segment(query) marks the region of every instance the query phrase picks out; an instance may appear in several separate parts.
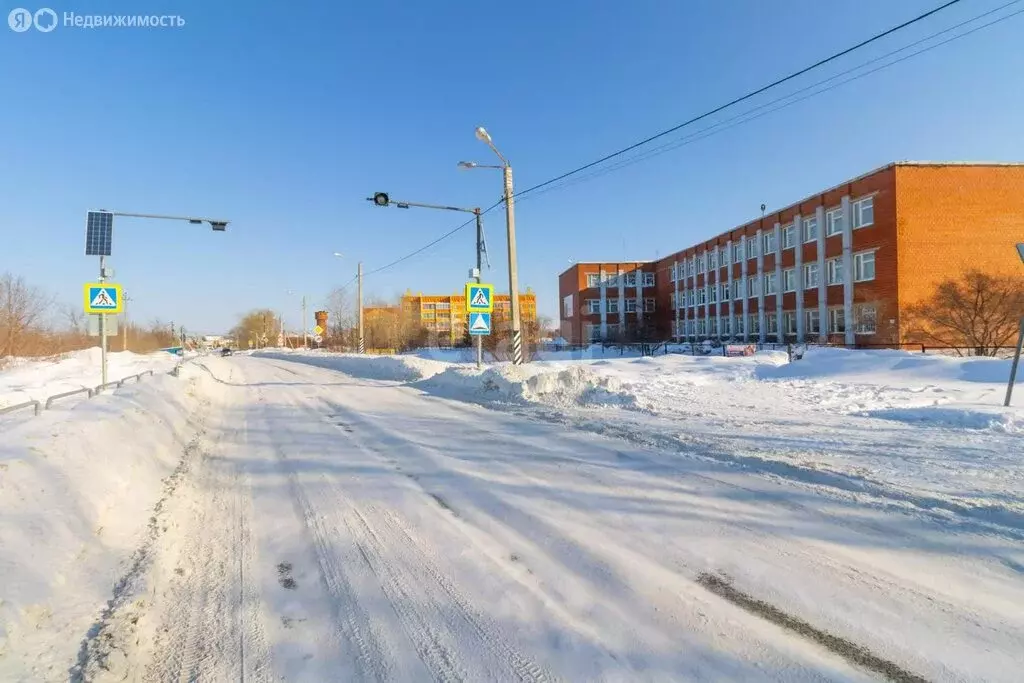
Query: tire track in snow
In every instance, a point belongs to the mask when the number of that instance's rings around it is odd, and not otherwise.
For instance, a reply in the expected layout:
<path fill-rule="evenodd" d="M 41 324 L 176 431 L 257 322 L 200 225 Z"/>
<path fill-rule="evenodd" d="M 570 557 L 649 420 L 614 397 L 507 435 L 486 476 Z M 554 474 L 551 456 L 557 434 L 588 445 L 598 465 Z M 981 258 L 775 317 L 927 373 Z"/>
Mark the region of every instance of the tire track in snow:
<path fill-rule="evenodd" d="M 294 482 L 295 495 L 307 509 L 341 510 L 345 525 L 349 530 L 364 561 L 380 582 L 381 587 L 399 618 L 403 628 L 423 661 L 438 681 L 505 680 L 504 673 L 511 672 L 513 679 L 527 683 L 544 683 L 556 679 L 504 641 L 486 617 L 472 605 L 434 565 L 393 516 L 373 506 L 373 522 L 352 504 L 348 494 L 334 479 L 321 472 L 320 478 L 329 494 L 315 509 L 289 466 L 289 479 Z M 310 403 L 308 398 L 302 397 L 306 402 L 294 402 L 293 406 L 315 423 L 325 423 L 337 428 L 327 413 Z M 495 661 L 483 662 L 478 659 L 468 662 L 458 656 L 458 651 L 489 652 Z M 466 666 L 487 664 L 482 676 L 471 676 Z M 376 454 L 352 440 L 360 451 L 378 459 Z M 420 586 L 431 586 L 429 591 L 411 589 L 410 580 Z M 476 641 L 477 647 L 467 645 L 467 640 Z M 279 457 L 287 463 L 287 456 L 279 452 Z M 444 624 L 444 632 L 434 624 Z"/>

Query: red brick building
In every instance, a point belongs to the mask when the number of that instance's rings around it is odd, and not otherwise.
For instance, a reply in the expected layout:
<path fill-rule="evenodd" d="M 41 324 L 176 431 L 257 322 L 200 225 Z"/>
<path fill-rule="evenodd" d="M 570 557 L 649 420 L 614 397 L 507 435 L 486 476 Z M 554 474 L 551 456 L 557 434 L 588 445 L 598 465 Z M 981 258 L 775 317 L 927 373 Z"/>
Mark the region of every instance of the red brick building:
<path fill-rule="evenodd" d="M 808 341 L 891 345 L 905 339 L 905 323 L 901 316 L 906 307 L 930 296 L 938 283 L 972 269 L 1001 274 L 1023 274 L 1014 244 L 1024 240 L 1024 164 L 967 164 L 898 162 L 878 169 L 653 262 L 576 264 L 559 276 L 561 334 L 571 342 L 613 338 L 628 326 L 647 325 L 658 339 L 762 341 Z"/>

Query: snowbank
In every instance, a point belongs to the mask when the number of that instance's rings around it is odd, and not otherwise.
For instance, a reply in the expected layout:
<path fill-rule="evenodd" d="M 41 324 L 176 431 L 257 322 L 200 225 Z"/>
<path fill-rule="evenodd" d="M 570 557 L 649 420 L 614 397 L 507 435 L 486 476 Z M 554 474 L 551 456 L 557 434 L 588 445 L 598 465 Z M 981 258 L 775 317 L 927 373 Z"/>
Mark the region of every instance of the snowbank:
<path fill-rule="evenodd" d="M 0 453 L 0 680 L 68 680 L 68 664 L 75 661 L 82 641 L 143 546 L 155 505 L 170 493 L 191 456 L 199 449 L 204 404 L 216 399 L 221 386 L 198 367 L 190 367 L 178 378 L 163 374 L 60 410 L 46 411 L 39 417 L 5 426 Z"/>
<path fill-rule="evenodd" d="M 392 356 L 382 356 L 351 354 L 297 351 L 286 352 L 276 351 L 257 351 L 252 354 L 258 357 L 281 360 L 297 361 L 306 364 L 339 371 L 354 377 L 387 381 L 410 382 L 429 377 L 448 368 L 448 363 L 420 358 L 412 355 Z"/>
<path fill-rule="evenodd" d="M 32 400 L 43 400 L 49 396 L 84 387 L 95 387 L 101 383 L 101 350 L 97 347 L 65 354 L 48 360 L 16 359 L 0 372 L 0 407 Z M 155 373 L 166 372 L 173 368 L 180 358 L 167 353 L 137 354 L 130 352 L 109 352 L 108 357 L 108 381 L 115 381 L 151 369 Z"/>

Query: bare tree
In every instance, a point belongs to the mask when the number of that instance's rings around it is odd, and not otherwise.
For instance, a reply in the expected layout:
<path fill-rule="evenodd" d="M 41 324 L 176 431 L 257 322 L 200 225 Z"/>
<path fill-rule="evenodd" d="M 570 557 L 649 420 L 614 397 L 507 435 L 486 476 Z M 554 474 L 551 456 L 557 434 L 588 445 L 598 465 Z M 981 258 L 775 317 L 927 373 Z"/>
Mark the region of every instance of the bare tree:
<path fill-rule="evenodd" d="M 13 356 L 22 351 L 27 337 L 31 332 L 39 332 L 38 328 L 53 302 L 51 297 L 46 295 L 41 289 L 27 284 L 23 277 L 16 277 L 10 273 L 4 273 L 0 278 L 0 357 Z"/>
<path fill-rule="evenodd" d="M 276 337 L 279 327 L 278 319 L 274 311 L 270 309 L 254 309 L 243 316 L 229 334 L 237 339 L 243 348 L 250 343 L 262 345 L 265 341 L 269 344 L 272 336 Z"/>
<path fill-rule="evenodd" d="M 1016 338 L 1019 320 L 1024 314 L 1024 281 L 1019 277 L 995 276 L 972 270 L 958 280 L 949 279 L 941 283 L 929 299 L 909 307 L 906 313 L 908 324 L 907 339 L 920 343 L 928 342 L 947 347 L 969 348 L 975 355 L 994 356 L 999 347 L 1012 345 Z M 958 348 L 958 355 L 964 355 Z"/>
<path fill-rule="evenodd" d="M 80 306 L 66 304 L 61 307 L 61 314 L 67 330 L 72 333 L 79 334 L 83 333 L 85 329 L 85 315 Z"/>

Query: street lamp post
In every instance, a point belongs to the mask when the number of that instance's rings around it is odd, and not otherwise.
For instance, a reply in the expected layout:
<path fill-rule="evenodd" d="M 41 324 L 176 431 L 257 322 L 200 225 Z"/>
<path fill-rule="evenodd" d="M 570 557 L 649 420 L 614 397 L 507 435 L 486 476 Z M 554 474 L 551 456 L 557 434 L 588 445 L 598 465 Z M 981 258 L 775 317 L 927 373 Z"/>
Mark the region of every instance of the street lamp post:
<path fill-rule="evenodd" d="M 482 219 L 482 212 L 479 207 L 468 208 L 412 202 L 398 201 L 393 201 L 387 193 L 377 192 L 368 200 L 373 201 L 376 206 L 386 207 L 392 204 L 398 208 L 407 209 L 414 206 L 424 208 L 472 213 L 475 217 L 476 231 L 476 265 L 473 276 L 478 284 L 482 282 L 482 262 L 486 249 L 483 232 Z M 476 363 L 478 368 L 482 367 L 482 338 L 478 334 L 475 341 L 476 351 Z"/>
<path fill-rule="evenodd" d="M 510 300 L 512 323 L 512 360 L 514 365 L 521 365 L 524 361 L 522 345 L 520 306 L 518 287 L 517 256 L 514 211 L 514 196 L 512 170 L 510 163 L 495 146 L 489 133 L 482 127 L 478 127 L 475 132 L 477 138 L 487 144 L 503 163 L 499 166 L 484 165 L 473 162 L 460 162 L 459 166 L 465 168 L 498 168 L 502 170 L 504 183 L 503 193 L 506 213 Z"/>
<path fill-rule="evenodd" d="M 100 283 L 105 282 L 109 272 L 105 264 L 105 257 L 111 254 L 111 238 L 113 217 L 139 218 L 182 221 L 186 221 L 192 224 L 209 224 L 213 231 L 225 232 L 229 221 L 221 219 L 214 219 L 202 217 L 136 213 L 101 210 L 88 212 L 90 216 L 97 214 L 106 214 L 107 224 L 105 243 L 105 249 L 98 245 L 92 245 L 97 251 L 90 251 L 90 245 L 87 244 L 86 255 L 98 255 L 100 260 Z M 106 322 L 105 314 L 100 314 L 98 324 L 101 343 L 101 384 L 106 385 L 108 381 L 108 348 Z M 87 243 L 92 224 L 87 220 Z M 182 357 L 184 357 L 184 344 L 182 344 Z"/>
<path fill-rule="evenodd" d="M 1013 388 L 1022 352 L 1024 349 L 1024 317 L 1021 317 L 1019 323 L 1018 338 L 1014 356 L 1011 366 L 1010 376 L 1008 382 L 1007 390 L 1004 403 L 1004 407 L 1010 407 Z M 1017 243 L 1016 248 L 1020 259 L 1024 264 L 1024 243 Z"/>

